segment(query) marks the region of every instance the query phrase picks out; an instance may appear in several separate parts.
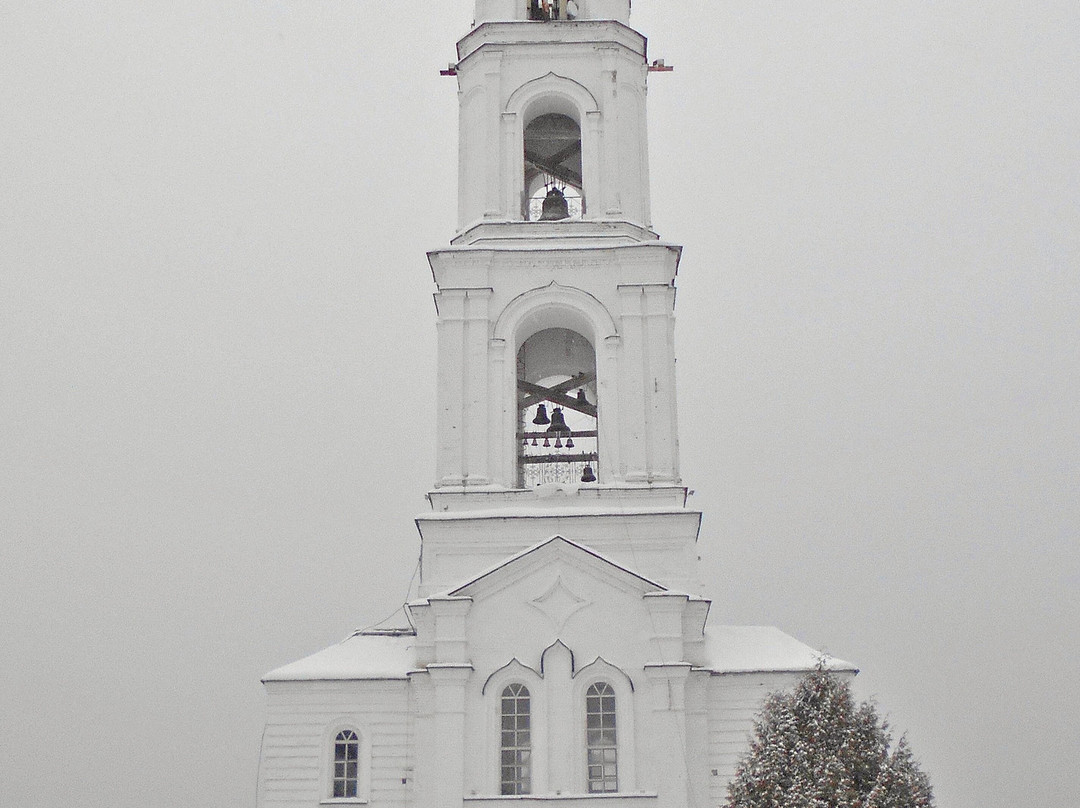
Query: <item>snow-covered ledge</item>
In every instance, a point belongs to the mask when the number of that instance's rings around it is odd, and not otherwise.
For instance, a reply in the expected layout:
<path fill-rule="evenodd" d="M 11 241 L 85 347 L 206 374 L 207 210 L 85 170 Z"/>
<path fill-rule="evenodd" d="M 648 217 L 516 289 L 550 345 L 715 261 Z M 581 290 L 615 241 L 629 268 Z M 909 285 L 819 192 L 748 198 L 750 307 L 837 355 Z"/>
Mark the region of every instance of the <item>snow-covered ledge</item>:
<path fill-rule="evenodd" d="M 464 808 L 654 808 L 657 804 L 657 793 L 598 793 L 593 794 L 490 796 L 465 796 L 464 801 Z"/>

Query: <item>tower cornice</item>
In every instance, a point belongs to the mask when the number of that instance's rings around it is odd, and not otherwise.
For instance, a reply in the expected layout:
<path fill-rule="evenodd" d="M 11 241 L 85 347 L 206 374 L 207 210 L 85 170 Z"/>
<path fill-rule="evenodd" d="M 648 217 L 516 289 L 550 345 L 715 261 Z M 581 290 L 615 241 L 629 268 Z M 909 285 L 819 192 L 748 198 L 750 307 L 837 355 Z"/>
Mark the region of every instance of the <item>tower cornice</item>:
<path fill-rule="evenodd" d="M 482 23 L 467 34 L 456 44 L 459 64 L 482 48 L 497 46 L 539 46 L 543 47 L 573 45 L 618 45 L 645 60 L 647 52 L 647 38 L 627 25 L 613 20 L 589 20 L 585 21 L 567 21 L 551 24 L 539 24 L 532 22 L 515 21 Z"/>

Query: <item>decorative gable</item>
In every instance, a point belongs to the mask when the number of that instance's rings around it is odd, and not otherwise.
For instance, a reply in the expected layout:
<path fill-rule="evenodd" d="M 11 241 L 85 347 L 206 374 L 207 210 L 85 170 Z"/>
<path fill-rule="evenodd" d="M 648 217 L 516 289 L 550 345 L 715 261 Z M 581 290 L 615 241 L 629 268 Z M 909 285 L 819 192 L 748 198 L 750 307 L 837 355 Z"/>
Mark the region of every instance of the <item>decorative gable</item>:
<path fill-rule="evenodd" d="M 447 593 L 409 604 L 416 625 L 419 664 L 467 664 L 486 675 L 515 659 L 529 668 L 540 669 L 542 651 L 560 640 L 584 661 L 603 658 L 627 671 L 652 664 L 697 663 L 708 602 L 670 590 L 570 540 L 557 535 L 513 557 Z"/>

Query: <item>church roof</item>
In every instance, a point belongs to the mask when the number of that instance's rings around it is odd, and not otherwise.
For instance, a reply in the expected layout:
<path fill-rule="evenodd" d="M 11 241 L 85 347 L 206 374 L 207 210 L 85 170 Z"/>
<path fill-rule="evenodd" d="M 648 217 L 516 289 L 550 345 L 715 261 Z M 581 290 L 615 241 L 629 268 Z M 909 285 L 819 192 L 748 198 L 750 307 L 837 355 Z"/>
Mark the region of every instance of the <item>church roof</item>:
<path fill-rule="evenodd" d="M 812 670 L 817 667 L 819 659 L 824 658 L 827 670 L 857 672 L 857 668 L 848 662 L 830 657 L 771 626 L 741 626 L 707 625 L 705 631 L 705 644 L 708 664 L 700 666 L 718 674 L 764 672 L 799 672 Z"/>
<path fill-rule="evenodd" d="M 358 680 L 406 679 L 408 671 L 415 669 L 415 633 L 410 630 L 391 630 L 374 632 L 357 632 L 340 642 L 297 661 L 274 670 L 264 676 L 263 681 Z"/>

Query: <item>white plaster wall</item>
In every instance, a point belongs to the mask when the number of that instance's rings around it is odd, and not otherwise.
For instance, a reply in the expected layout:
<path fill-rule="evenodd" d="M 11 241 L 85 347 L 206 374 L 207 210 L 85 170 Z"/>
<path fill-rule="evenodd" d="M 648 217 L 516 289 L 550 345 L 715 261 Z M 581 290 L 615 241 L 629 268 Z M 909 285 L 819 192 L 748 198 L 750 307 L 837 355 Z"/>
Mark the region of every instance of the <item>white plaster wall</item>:
<path fill-rule="evenodd" d="M 446 657 L 463 661 L 433 663 L 402 680 L 268 682 L 269 703 L 259 778 L 259 807 L 312 808 L 329 800 L 331 738 L 338 727 L 356 728 L 362 738 L 361 801 L 374 806 L 456 806 L 471 798 L 494 797 L 498 790 L 498 698 L 505 683 L 525 683 L 533 700 L 534 797 L 556 793 L 581 808 L 585 786 L 584 693 L 589 683 L 601 678 L 617 687 L 620 791 L 630 801 L 597 797 L 609 808 L 671 808 L 722 803 L 737 763 L 746 752 L 755 719 L 768 692 L 794 687 L 800 672 L 708 673 L 677 660 L 692 653 L 685 637 L 676 637 L 693 602 L 649 592 L 650 586 L 602 562 L 556 553 L 472 586 L 472 595 L 443 602 L 444 616 L 417 622 L 428 637 L 416 639 Z M 555 587 L 562 587 L 583 603 L 572 611 L 543 609 L 533 603 Z"/>
<path fill-rule="evenodd" d="M 582 249 L 517 249 L 453 248 L 428 254 L 438 286 L 439 338 L 437 486 L 516 485 L 516 351 L 530 334 L 548 327 L 571 327 L 591 341 L 597 356 L 600 465 L 599 482 L 678 483 L 678 433 L 675 390 L 674 283 L 680 248 L 668 244 L 650 243 L 632 246 Z"/>
<path fill-rule="evenodd" d="M 469 659 L 474 671 L 466 692 L 464 783 L 466 794 L 497 794 L 498 698 L 504 685 L 515 680 L 527 685 L 533 698 L 534 756 L 533 793 L 582 794 L 585 790 L 584 694 L 589 684 L 599 679 L 612 683 L 617 693 L 620 791 L 629 792 L 662 790 L 660 805 L 686 803 L 670 797 L 681 788 L 664 775 L 679 753 L 686 731 L 681 686 L 690 666 L 675 664 L 671 671 L 658 663 L 679 663 L 682 658 L 682 613 L 686 606 L 686 598 L 663 597 L 658 602 L 642 595 L 650 587 L 602 562 L 586 563 L 570 558 L 547 559 L 515 574 L 502 576 L 482 593 L 474 596 L 468 614 L 466 631 Z M 566 614 L 541 605 L 552 592 L 580 601 Z"/>
<path fill-rule="evenodd" d="M 360 733 L 362 761 L 360 790 L 367 793 L 370 805 L 379 808 L 405 807 L 412 804 L 414 755 L 407 681 L 303 681 L 266 683 L 269 697 L 259 776 L 259 805 L 278 808 L 312 808 L 331 796 L 329 759 L 332 749 L 332 738 L 327 734 L 333 726 L 350 726 Z"/>
<path fill-rule="evenodd" d="M 558 98 L 559 110 L 572 115 L 581 126 L 586 219 L 623 219 L 646 227 L 650 224 L 645 103 L 647 72 L 644 37 L 615 22 L 585 22 L 573 24 L 510 23 L 479 28 L 459 43 L 458 79 L 460 103 L 459 230 L 485 220 L 520 220 L 523 184 L 523 129 L 540 104 L 546 110 Z"/>
<path fill-rule="evenodd" d="M 587 546 L 616 562 L 673 590 L 694 593 L 702 591 L 697 575 L 697 540 L 701 512 L 687 510 L 682 512 L 599 515 L 583 514 L 542 515 L 471 518 L 466 516 L 450 519 L 417 519 L 422 539 L 422 577 L 420 594 L 424 596 L 445 590 L 551 536 L 560 535 Z"/>

